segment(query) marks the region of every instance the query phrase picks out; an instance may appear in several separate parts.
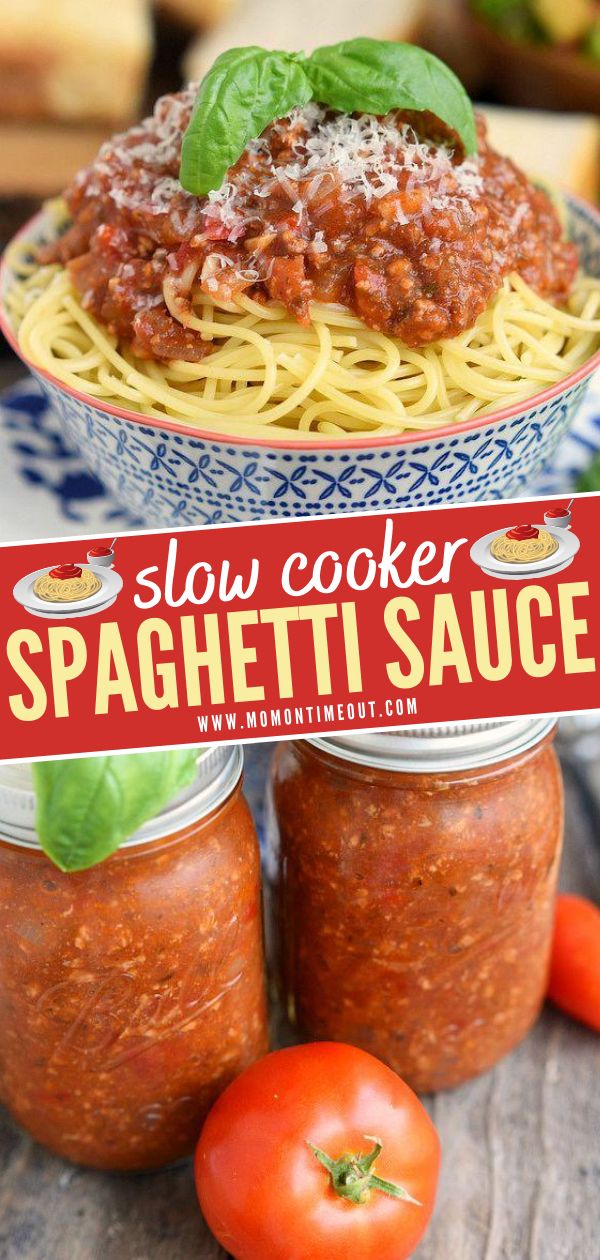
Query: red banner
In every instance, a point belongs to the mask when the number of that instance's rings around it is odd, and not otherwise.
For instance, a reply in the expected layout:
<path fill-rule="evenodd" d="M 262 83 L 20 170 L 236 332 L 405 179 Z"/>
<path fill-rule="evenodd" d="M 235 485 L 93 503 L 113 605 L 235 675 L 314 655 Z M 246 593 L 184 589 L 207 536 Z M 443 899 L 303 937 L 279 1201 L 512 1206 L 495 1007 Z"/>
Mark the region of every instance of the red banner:
<path fill-rule="evenodd" d="M 59 540 L 2 547 L 5 599 L 2 619 L 0 759 L 13 759 L 225 741 L 244 741 L 347 729 L 379 729 L 449 720 L 599 709 L 600 582 L 597 554 L 600 519 L 600 495 L 578 496 L 569 514 L 564 500 L 527 500 L 362 516 L 127 534 L 114 541 L 114 557 L 90 554 L 97 540 Z"/>

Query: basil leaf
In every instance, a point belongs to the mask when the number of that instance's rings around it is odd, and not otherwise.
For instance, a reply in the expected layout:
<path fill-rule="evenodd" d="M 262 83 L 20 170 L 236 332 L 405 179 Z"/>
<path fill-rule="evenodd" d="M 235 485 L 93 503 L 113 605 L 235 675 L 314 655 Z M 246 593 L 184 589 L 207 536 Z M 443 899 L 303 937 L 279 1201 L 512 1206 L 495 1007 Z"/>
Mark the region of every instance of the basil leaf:
<path fill-rule="evenodd" d="M 249 140 L 258 137 L 269 123 L 289 113 L 294 107 L 304 105 L 311 99 L 312 90 L 304 68 L 304 54 L 271 51 L 256 47 L 230 49 L 219 57 L 201 83 L 190 123 L 183 139 L 180 182 L 187 191 L 199 196 L 221 187 L 228 170 L 239 159 Z"/>
<path fill-rule="evenodd" d="M 430 112 L 444 122 L 459 138 L 467 154 L 478 150 L 474 116 L 470 99 L 454 73 L 435 56 L 416 46 L 370 39 L 365 37 L 318 49 L 307 59 L 304 54 L 272 51 L 255 46 L 232 49 L 222 54 L 202 81 L 191 118 L 183 140 L 179 182 L 190 193 L 201 196 L 221 187 L 229 169 L 240 157 L 249 141 L 261 135 L 266 125 L 313 100 L 349 113 L 358 112 L 385 114 L 394 108 Z"/>
<path fill-rule="evenodd" d="M 194 749 L 91 757 L 34 763 L 33 773 L 36 796 L 36 828 L 42 847 L 49 858 L 64 872 L 86 869 L 100 862 L 111 854 L 146 821 L 157 814 L 186 786 L 194 781 L 199 750 Z"/>
<path fill-rule="evenodd" d="M 477 140 L 473 106 L 462 84 L 448 66 L 426 50 L 412 45 L 371 39 L 364 37 L 316 49 L 305 64 L 312 85 L 314 99 L 343 111 L 385 114 L 394 109 L 429 111 L 444 122 L 460 139 L 467 155 L 477 152 Z"/>

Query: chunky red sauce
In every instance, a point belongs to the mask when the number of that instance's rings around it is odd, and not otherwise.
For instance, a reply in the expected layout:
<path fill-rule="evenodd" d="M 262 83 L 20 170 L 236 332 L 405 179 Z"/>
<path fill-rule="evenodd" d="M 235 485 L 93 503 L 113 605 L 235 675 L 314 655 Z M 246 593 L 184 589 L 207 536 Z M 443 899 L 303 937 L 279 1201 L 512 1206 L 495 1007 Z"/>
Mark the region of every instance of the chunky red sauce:
<path fill-rule="evenodd" d="M 88 556 L 99 557 L 103 557 L 108 556 L 112 554 L 112 550 L 107 547 L 98 546 L 98 547 L 91 548 L 88 552 Z"/>
<path fill-rule="evenodd" d="M 565 507 L 556 507 L 545 512 L 545 517 L 556 518 L 561 518 L 565 517 L 569 515 L 569 509 Z"/>
<path fill-rule="evenodd" d="M 138 847 L 126 848 L 92 869 L 63 875 L 41 852 L 0 842 L 0 1099 L 37 1140 L 71 1161 L 112 1170 L 153 1169 L 192 1153 L 206 1112 L 226 1085 L 267 1049 L 258 844 L 249 810 L 238 788 L 225 804 L 184 830 Z"/>
<path fill-rule="evenodd" d="M 82 573 L 82 568 L 74 564 L 62 564 L 50 570 L 49 575 L 52 579 L 65 581 L 81 577 Z"/>
<path fill-rule="evenodd" d="M 384 1060 L 416 1089 L 424 1092 L 453 1086 L 490 1067 L 524 1036 L 539 1012 L 545 993 L 562 831 L 562 790 L 558 761 L 548 741 L 499 765 L 476 770 L 418 774 L 372 768 L 340 760 L 303 742 L 279 745 L 274 761 L 273 790 L 277 830 L 268 866 L 275 877 L 273 892 L 281 990 L 292 1020 L 305 1037 L 354 1043 Z"/>
<path fill-rule="evenodd" d="M 488 146 L 483 121 L 479 122 L 479 157 L 465 161 L 443 142 L 439 123 L 429 115 L 390 114 L 383 118 L 346 116 L 311 105 L 268 127 L 261 138 L 250 143 L 219 192 L 199 199 L 183 191 L 178 181 L 181 141 L 194 102 L 194 89 L 160 99 L 152 117 L 104 145 L 95 163 L 76 178 L 66 196 L 74 223 L 58 243 L 45 251 L 45 258 L 67 262 L 85 307 L 141 357 L 200 359 L 211 348 L 169 312 L 162 295 L 165 278 L 177 280 L 179 310 L 184 313 L 192 284 L 216 299 L 230 300 L 243 289 L 256 299 L 279 299 L 301 323 L 308 323 L 310 300 L 343 303 L 372 328 L 391 333 L 414 347 L 471 328 L 508 273 L 515 270 L 541 294 L 559 303 L 567 297 L 577 266 L 576 248 L 563 239 L 560 223 L 548 195 L 533 186 L 513 164 Z"/>
<path fill-rule="evenodd" d="M 508 531 L 506 536 L 510 539 L 520 541 L 525 541 L 538 538 L 539 536 L 539 529 L 531 525 L 521 525 L 513 528 Z"/>

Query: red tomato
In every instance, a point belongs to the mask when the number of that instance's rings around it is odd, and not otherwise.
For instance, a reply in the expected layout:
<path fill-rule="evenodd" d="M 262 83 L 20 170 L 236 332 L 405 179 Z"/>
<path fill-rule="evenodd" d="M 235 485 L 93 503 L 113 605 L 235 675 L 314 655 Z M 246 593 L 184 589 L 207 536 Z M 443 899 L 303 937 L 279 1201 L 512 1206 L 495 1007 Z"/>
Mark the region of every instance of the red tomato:
<path fill-rule="evenodd" d="M 562 894 L 557 901 L 548 995 L 552 1001 L 566 1012 L 600 1032 L 600 910 L 588 900 L 579 896 Z"/>
<path fill-rule="evenodd" d="M 221 1245 L 238 1260 L 382 1260 L 404 1260 L 412 1254 L 426 1230 L 433 1208 L 441 1155 L 436 1130 L 415 1094 L 393 1071 L 372 1056 L 352 1046 L 334 1043 L 315 1043 L 270 1054 L 244 1072 L 220 1097 L 207 1118 L 196 1152 L 196 1183 L 204 1218 Z M 382 1179 L 389 1184 L 389 1194 L 377 1186 Z M 393 1197 L 394 1186 L 408 1197 Z"/>

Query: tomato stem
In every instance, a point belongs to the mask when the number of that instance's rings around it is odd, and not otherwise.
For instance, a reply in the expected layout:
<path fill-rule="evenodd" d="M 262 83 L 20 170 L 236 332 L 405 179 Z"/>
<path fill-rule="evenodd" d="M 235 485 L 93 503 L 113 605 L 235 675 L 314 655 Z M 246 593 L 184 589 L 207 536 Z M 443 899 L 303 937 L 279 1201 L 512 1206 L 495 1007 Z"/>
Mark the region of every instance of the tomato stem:
<path fill-rule="evenodd" d="M 380 1178 L 372 1171 L 375 1163 L 382 1151 L 382 1144 L 378 1139 L 365 1137 L 365 1140 L 374 1142 L 373 1149 L 366 1153 L 347 1153 L 335 1160 L 310 1142 L 307 1143 L 313 1154 L 330 1175 L 332 1188 L 338 1196 L 356 1204 L 367 1203 L 372 1190 L 422 1206 L 407 1190 L 395 1183 Z"/>

